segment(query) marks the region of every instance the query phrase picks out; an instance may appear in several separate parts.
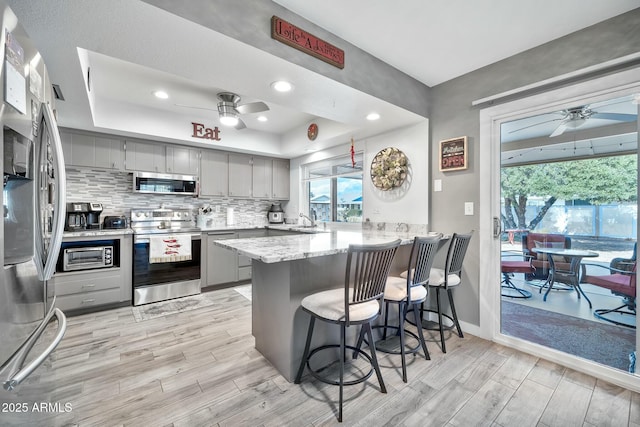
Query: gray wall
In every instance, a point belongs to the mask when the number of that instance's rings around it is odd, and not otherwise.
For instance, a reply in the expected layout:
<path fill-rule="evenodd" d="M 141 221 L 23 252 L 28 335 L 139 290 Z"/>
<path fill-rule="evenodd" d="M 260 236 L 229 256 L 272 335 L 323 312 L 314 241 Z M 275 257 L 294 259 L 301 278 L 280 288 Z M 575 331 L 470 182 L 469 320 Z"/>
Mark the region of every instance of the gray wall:
<path fill-rule="evenodd" d="M 250 45 L 354 88 L 428 118 L 429 108 L 429 88 L 425 85 L 327 31 L 271 1 L 259 0 L 192 0 L 186 1 L 164 0 L 142 0 L 147 3 L 163 9 Z M 345 68 L 340 69 L 284 44 L 271 38 L 270 22 L 273 14 L 328 42 L 345 51 Z"/>
<path fill-rule="evenodd" d="M 480 148 L 479 143 L 479 109 L 471 107 L 472 101 L 486 97 L 633 53 L 640 52 L 640 8 L 493 64 L 432 88 L 431 93 L 431 151 L 432 179 L 442 179 L 443 192 L 431 192 L 430 229 L 446 232 L 462 232 L 479 228 L 477 206 L 482 202 L 479 198 L 479 178 L 478 165 Z M 456 293 L 456 307 L 460 319 L 479 326 L 479 238 L 474 238 L 471 243 L 465 264 L 464 274 L 467 279 Z M 464 171 L 441 173 L 438 167 L 438 141 L 465 135 L 469 137 L 470 156 L 470 168 Z M 464 216 L 463 205 L 464 201 L 473 201 L 476 207 L 475 216 Z"/>

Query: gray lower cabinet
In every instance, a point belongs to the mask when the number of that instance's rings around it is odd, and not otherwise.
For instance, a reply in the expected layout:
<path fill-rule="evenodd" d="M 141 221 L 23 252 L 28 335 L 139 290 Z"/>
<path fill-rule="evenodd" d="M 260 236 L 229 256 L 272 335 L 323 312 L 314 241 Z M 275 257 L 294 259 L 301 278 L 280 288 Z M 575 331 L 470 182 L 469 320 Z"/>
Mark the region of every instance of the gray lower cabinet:
<path fill-rule="evenodd" d="M 238 258 L 236 253 L 218 246 L 213 243 L 216 240 L 220 240 L 233 239 L 237 238 L 237 233 L 233 231 L 229 232 L 208 232 L 206 238 L 207 242 L 206 249 L 206 286 L 211 286 L 226 283 L 236 282 L 238 274 Z"/>
<path fill-rule="evenodd" d="M 223 284 L 246 281 L 251 279 L 252 265 L 252 260 L 246 256 L 240 255 L 233 251 L 219 247 L 212 242 L 215 240 L 220 240 L 242 238 L 251 238 L 266 237 L 268 233 L 266 229 L 252 229 L 248 230 L 238 230 L 207 232 L 202 235 L 203 242 L 202 265 L 201 277 L 206 278 L 206 283 L 202 286 L 213 286 Z"/>
<path fill-rule="evenodd" d="M 55 287 L 56 299 L 56 306 L 65 312 L 72 311 L 87 310 L 111 307 L 116 305 L 120 305 L 132 301 L 132 235 L 123 235 L 116 238 L 120 240 L 120 265 L 116 267 L 72 272 L 56 273 L 52 280 Z M 69 238 L 65 237 L 62 241 L 85 241 L 100 240 L 100 237 L 75 237 Z"/>
<path fill-rule="evenodd" d="M 249 257 L 242 255 L 238 255 L 238 281 L 243 281 L 252 279 L 252 261 Z M 252 238 L 267 237 L 267 230 L 261 229 L 259 230 L 243 230 L 238 232 L 238 238 Z"/>

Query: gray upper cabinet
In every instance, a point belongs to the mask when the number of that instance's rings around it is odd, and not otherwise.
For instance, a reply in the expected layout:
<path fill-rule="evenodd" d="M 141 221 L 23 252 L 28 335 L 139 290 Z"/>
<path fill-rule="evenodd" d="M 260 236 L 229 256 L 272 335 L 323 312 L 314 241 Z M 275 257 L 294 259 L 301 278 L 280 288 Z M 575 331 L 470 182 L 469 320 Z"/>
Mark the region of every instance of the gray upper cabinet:
<path fill-rule="evenodd" d="M 186 147 L 174 146 L 166 146 L 166 172 L 170 173 L 190 175 L 198 175 L 200 171 L 200 152 L 199 150 Z"/>
<path fill-rule="evenodd" d="M 249 155 L 237 154 L 233 153 L 228 155 L 229 163 L 229 191 L 228 195 L 232 197 L 237 197 L 252 198 L 252 157 Z"/>
<path fill-rule="evenodd" d="M 271 158 L 253 157 L 253 161 L 252 192 L 253 198 L 266 199 L 272 199 L 272 193 L 273 165 Z"/>
<path fill-rule="evenodd" d="M 200 195 L 205 196 L 227 196 L 229 191 L 229 166 L 228 153 L 212 150 L 203 150 L 201 161 L 200 186 Z"/>
<path fill-rule="evenodd" d="M 164 144 L 151 142 L 126 141 L 125 161 L 127 170 L 134 171 L 146 171 L 163 173 L 166 172 L 166 156 Z"/>
<path fill-rule="evenodd" d="M 273 178 L 272 183 L 273 199 L 286 200 L 290 199 L 290 164 L 289 160 L 283 159 L 273 159 L 273 173 L 272 171 Z"/>
<path fill-rule="evenodd" d="M 120 170 L 124 170 L 124 161 L 125 157 L 124 148 L 124 141 L 118 139 L 99 137 L 87 134 L 79 134 L 62 131 L 61 136 L 66 166 L 80 166 Z"/>

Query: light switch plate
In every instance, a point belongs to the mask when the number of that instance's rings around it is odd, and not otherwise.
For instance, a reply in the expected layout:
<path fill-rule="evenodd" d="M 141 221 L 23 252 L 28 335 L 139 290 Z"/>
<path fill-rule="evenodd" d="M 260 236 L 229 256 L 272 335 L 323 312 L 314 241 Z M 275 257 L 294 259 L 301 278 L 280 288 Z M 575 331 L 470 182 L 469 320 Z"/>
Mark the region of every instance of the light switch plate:
<path fill-rule="evenodd" d="M 435 180 L 434 181 L 434 187 L 433 191 L 435 192 L 439 192 L 442 191 L 442 181 L 441 179 L 437 179 Z"/>
<path fill-rule="evenodd" d="M 464 214 L 472 216 L 474 213 L 474 203 L 472 202 L 465 202 L 464 207 Z"/>

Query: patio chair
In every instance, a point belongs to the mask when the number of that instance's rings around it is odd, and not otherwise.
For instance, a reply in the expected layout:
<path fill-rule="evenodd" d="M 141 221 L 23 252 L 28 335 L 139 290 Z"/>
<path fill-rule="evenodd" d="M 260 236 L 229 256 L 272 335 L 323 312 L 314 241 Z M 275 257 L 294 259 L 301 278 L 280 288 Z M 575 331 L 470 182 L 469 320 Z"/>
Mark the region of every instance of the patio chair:
<path fill-rule="evenodd" d="M 550 265 L 546 254 L 537 254 L 533 249 L 537 247 L 560 248 L 571 249 L 571 238 L 561 234 L 529 233 L 522 236 L 522 249 L 525 260 L 531 259 L 531 263 L 535 270 L 534 272 L 525 274 L 525 280 L 529 281 L 534 279 L 541 280 L 546 280 L 548 277 Z M 560 270 L 569 270 L 570 266 L 563 257 L 554 258 L 556 268 Z"/>
<path fill-rule="evenodd" d="M 611 309 L 598 309 L 594 310 L 594 316 L 600 319 L 617 325 L 635 328 L 635 324 L 624 323 L 607 316 L 613 313 L 624 315 L 636 316 L 636 270 L 637 262 L 635 260 L 625 266 L 630 269 L 621 269 L 613 267 L 613 265 L 621 265 L 619 261 L 612 260 L 609 267 L 598 264 L 588 263 L 582 263 L 582 269 L 581 282 L 590 284 L 610 290 L 612 294 L 623 297 L 623 304 L 618 307 Z M 597 267 L 608 270 L 608 274 L 595 276 L 587 274 L 587 267 Z"/>
<path fill-rule="evenodd" d="M 535 274 L 535 268 L 532 264 L 532 260 L 530 256 L 527 260 L 506 260 L 503 258 L 522 256 L 521 252 L 503 252 L 501 255 L 501 271 L 503 278 L 501 286 L 502 290 L 501 295 L 506 297 L 515 298 L 531 298 L 532 295 L 530 291 L 517 287 L 510 278 L 516 273 L 531 274 Z"/>

